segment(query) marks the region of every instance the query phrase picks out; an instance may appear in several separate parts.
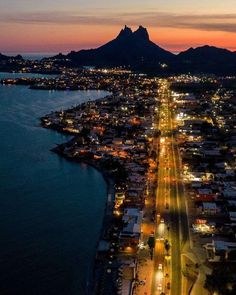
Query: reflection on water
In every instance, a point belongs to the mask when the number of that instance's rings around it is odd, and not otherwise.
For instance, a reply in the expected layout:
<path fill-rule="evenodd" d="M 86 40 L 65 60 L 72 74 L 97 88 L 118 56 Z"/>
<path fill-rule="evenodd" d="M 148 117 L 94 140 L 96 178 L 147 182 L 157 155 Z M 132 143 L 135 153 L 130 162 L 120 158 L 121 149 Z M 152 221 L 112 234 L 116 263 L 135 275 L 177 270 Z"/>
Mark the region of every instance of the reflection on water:
<path fill-rule="evenodd" d="M 20 294 L 41 294 L 45 295 L 54 294 L 84 294 L 84 288 L 93 256 L 101 225 L 106 196 L 106 186 L 101 174 L 86 165 L 80 165 L 68 162 L 49 151 L 53 146 L 66 140 L 67 137 L 56 132 L 44 129 L 39 126 L 39 117 L 53 110 L 69 107 L 92 98 L 98 98 L 104 96 L 104 92 L 54 92 L 30 90 L 23 86 L 0 86 L 0 136 L 1 140 L 0 149 L 0 226 L 1 239 L 0 248 L 0 263 L 1 267 L 0 286 L 0 294 L 16 295 Z M 0 74 L 0 78 L 6 76 L 6 74 Z"/>

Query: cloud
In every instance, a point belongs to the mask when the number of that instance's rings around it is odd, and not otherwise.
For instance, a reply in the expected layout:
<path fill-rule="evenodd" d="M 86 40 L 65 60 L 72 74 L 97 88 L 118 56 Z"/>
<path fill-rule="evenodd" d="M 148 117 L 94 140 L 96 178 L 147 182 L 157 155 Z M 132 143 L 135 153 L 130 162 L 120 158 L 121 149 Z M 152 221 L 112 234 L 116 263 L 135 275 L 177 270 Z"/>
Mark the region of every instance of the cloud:
<path fill-rule="evenodd" d="M 27 24 L 62 24 L 62 25 L 66 24 L 89 25 L 95 25 L 99 24 L 104 25 L 113 25 L 120 24 L 121 20 L 117 19 L 117 21 L 115 16 L 111 18 L 104 16 L 96 16 L 88 14 L 83 15 L 66 12 L 65 13 L 59 12 L 37 12 L 37 13 L 10 15 L 4 15 L 0 16 L 0 22 Z"/>
<path fill-rule="evenodd" d="M 72 12 L 57 12 L 40 12 L 11 15 L 0 15 L 0 22 L 9 23 L 32 24 L 49 25 L 47 24 L 70 25 L 94 25 L 123 26 L 124 24 L 128 24 L 132 26 L 136 26 L 142 24 L 149 27 L 194 29 L 206 31 L 221 31 L 225 32 L 236 33 L 236 14 L 206 14 L 202 15 L 198 14 L 177 14 L 166 12 L 149 12 L 123 13 L 105 12 L 99 11 L 97 15 L 93 15 L 85 12 L 77 14 Z"/>
<path fill-rule="evenodd" d="M 166 27 L 173 28 L 196 29 L 206 31 L 220 31 L 227 32 L 236 33 L 236 14 L 224 14 L 206 15 L 208 14 L 202 15 L 195 15 L 197 14 L 192 15 L 163 13 L 159 13 L 158 15 L 154 16 L 149 15 L 149 20 L 150 24 L 155 24 L 156 20 L 156 26 Z"/>

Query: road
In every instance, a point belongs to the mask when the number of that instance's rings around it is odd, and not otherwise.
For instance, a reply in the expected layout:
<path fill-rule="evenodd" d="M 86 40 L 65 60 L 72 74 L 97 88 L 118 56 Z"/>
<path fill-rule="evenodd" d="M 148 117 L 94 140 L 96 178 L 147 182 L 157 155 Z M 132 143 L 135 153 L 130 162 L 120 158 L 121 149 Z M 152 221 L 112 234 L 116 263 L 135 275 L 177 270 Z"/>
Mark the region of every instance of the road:
<path fill-rule="evenodd" d="M 154 268 L 152 284 L 152 290 L 151 294 L 161 294 L 182 295 L 182 277 L 181 254 L 186 243 L 189 239 L 188 222 L 187 218 L 183 184 L 181 178 L 181 160 L 177 143 L 175 139 L 174 131 L 175 127 L 173 101 L 172 103 L 171 92 L 167 80 L 160 80 L 159 87 L 159 98 L 161 102 L 159 113 L 159 125 L 158 127 L 161 132 L 159 151 L 158 185 L 156 197 L 156 212 L 157 212 L 155 229 L 156 245 L 154 251 Z M 165 246 L 167 240 L 170 245 L 170 249 L 168 252 Z"/>

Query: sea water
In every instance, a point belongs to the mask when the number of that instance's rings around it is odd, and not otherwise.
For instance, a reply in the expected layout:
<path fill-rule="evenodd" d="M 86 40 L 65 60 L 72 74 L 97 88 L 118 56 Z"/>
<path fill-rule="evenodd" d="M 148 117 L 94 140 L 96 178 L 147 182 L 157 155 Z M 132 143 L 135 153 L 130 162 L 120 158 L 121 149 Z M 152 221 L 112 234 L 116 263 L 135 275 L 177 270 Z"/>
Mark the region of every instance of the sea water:
<path fill-rule="evenodd" d="M 0 86 L 0 295 L 48 295 L 53 294 L 62 295 L 73 294 L 82 295 L 86 294 L 86 287 L 94 256 L 96 244 L 100 233 L 106 198 L 106 185 L 101 173 L 86 165 L 69 162 L 49 150 L 57 145 L 68 140 L 68 136 L 40 127 L 40 117 L 52 111 L 64 109 L 92 99 L 103 97 L 108 93 L 100 91 L 55 91 L 31 90 L 26 86 Z M 13 74 L 1 73 L 0 78 L 13 77 Z"/>

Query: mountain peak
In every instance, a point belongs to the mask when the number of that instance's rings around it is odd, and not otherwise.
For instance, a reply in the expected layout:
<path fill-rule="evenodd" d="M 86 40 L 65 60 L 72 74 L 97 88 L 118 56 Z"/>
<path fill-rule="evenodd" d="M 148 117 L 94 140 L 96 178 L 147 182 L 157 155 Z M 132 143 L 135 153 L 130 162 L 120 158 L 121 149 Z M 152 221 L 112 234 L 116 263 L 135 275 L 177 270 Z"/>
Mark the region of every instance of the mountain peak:
<path fill-rule="evenodd" d="M 60 55 L 53 57 L 55 61 L 61 60 L 62 65 L 68 65 L 76 67 L 91 65 L 98 67 L 103 67 L 126 66 L 132 69 L 144 71 L 143 70 L 151 71 L 153 73 L 172 73 L 176 74 L 181 73 L 213 73 L 219 75 L 235 75 L 236 71 L 236 53 L 228 50 L 211 46 L 205 46 L 189 49 L 176 55 L 160 47 L 150 40 L 147 29 L 140 25 L 134 32 L 127 26 L 123 27 L 118 36 L 105 44 L 95 49 L 83 50 L 76 52 L 72 52 L 64 56 Z M 162 68 L 160 65 L 164 63 L 169 66 Z"/>
<path fill-rule="evenodd" d="M 149 35 L 147 30 L 148 29 L 144 28 L 141 24 L 138 29 L 133 33 L 136 37 L 141 38 L 139 39 L 149 40 Z"/>
<path fill-rule="evenodd" d="M 133 32 L 132 32 L 131 28 L 127 27 L 127 25 L 124 25 L 126 26 L 122 29 L 117 37 L 118 38 L 122 38 L 126 37 L 131 36 Z"/>

